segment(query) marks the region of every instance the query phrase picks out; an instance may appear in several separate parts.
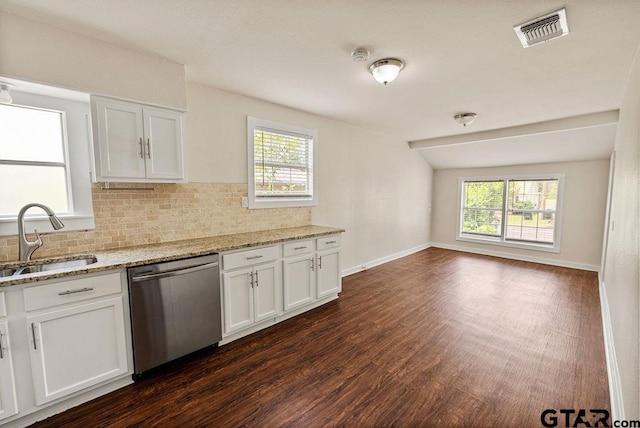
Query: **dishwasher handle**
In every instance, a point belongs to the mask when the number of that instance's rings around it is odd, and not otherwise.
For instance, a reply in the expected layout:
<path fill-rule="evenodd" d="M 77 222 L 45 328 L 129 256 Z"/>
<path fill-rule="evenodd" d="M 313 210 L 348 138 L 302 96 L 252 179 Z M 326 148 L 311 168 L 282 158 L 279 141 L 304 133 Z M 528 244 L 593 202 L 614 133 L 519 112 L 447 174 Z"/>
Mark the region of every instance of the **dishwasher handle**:
<path fill-rule="evenodd" d="M 211 262 L 213 263 L 208 263 L 191 267 L 172 270 L 164 272 L 150 274 L 138 275 L 134 275 L 130 278 L 132 282 L 137 282 L 170 277 L 177 276 L 211 268 L 216 267 L 220 264 L 217 262 Z"/>

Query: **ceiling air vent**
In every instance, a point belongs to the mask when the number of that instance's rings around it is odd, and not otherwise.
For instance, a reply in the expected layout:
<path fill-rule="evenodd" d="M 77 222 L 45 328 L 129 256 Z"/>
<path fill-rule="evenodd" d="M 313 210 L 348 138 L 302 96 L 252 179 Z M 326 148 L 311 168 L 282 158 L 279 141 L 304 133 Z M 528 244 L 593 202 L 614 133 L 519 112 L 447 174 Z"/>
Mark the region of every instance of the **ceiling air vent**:
<path fill-rule="evenodd" d="M 563 7 L 563 9 L 535 19 L 514 27 L 514 29 L 524 48 L 525 48 L 566 35 L 569 31 L 566 16 L 566 11 Z"/>

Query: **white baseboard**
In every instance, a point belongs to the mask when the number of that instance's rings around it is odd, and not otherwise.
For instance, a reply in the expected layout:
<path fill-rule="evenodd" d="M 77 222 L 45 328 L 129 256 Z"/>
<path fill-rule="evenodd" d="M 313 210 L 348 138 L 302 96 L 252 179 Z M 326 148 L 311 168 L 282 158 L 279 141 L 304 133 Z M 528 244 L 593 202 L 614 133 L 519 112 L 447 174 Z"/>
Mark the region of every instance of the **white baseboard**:
<path fill-rule="evenodd" d="M 625 420 L 622 394 L 622 390 L 616 356 L 611 323 L 610 318 L 610 314 L 606 291 L 605 283 L 600 281 L 599 289 L 603 327 L 603 331 L 605 346 L 605 350 L 608 378 L 612 413 L 610 418 L 614 421 L 619 420 Z"/>
<path fill-rule="evenodd" d="M 403 251 L 392 254 L 387 256 L 363 263 L 363 264 L 342 270 L 342 277 L 354 274 L 365 270 L 372 267 L 376 266 L 401 258 L 420 251 L 428 248 L 432 245 L 430 243 L 426 243 Z"/>
<path fill-rule="evenodd" d="M 565 267 L 598 272 L 601 266 L 582 263 L 551 259 L 511 253 L 489 250 L 482 248 L 469 247 L 439 243 L 431 243 L 432 247 L 479 254 L 510 259 L 537 263 Z"/>

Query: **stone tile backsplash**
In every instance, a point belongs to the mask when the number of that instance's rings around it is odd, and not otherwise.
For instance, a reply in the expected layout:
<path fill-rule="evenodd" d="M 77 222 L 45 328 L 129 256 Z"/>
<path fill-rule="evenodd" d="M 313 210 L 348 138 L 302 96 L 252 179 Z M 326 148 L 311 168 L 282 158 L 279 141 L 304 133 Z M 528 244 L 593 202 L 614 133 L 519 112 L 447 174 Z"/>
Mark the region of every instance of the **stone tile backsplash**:
<path fill-rule="evenodd" d="M 95 229 L 83 231 L 41 233 L 44 245 L 34 253 L 33 259 L 76 253 L 82 253 L 140 245 L 219 235 L 311 225 L 311 207 L 250 210 L 241 206 L 241 198 L 247 195 L 247 184 L 196 183 L 180 184 L 131 184 L 111 183 L 109 187 L 145 189 L 150 190 L 104 190 L 105 183 L 96 183 L 92 187 Z M 18 240 L 16 235 L 0 237 L 0 261 L 16 260 Z"/>

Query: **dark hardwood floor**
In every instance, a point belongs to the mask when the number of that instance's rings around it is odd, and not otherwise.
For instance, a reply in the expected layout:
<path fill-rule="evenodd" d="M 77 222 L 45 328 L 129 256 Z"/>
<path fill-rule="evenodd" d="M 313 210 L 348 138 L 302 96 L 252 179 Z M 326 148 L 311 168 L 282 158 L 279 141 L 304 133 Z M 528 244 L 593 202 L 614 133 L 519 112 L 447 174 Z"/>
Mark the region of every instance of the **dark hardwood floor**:
<path fill-rule="evenodd" d="M 541 427 L 540 416 L 543 409 L 610 409 L 596 273 L 431 248 L 401 259 L 345 278 L 339 300 L 220 348 L 206 351 L 160 371 L 154 376 L 34 425 L 38 427 L 152 426 L 273 427 L 375 426 L 440 427 Z"/>

